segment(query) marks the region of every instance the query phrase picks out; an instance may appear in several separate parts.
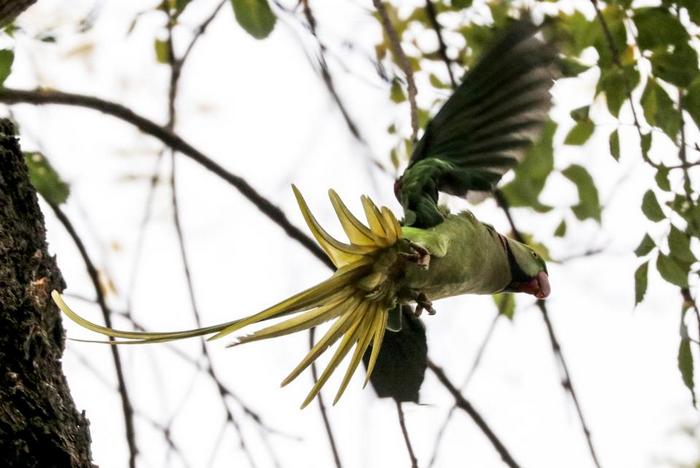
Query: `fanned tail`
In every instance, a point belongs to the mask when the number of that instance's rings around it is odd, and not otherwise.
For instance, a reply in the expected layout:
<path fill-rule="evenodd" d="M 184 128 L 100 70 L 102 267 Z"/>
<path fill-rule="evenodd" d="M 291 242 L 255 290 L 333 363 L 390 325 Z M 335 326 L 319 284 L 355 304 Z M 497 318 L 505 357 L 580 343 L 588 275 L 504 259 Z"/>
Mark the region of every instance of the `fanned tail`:
<path fill-rule="evenodd" d="M 294 193 L 305 220 L 315 238 L 337 268 L 336 272 L 328 279 L 256 314 L 236 320 L 202 328 L 172 332 L 138 332 L 113 329 L 96 324 L 81 317 L 69 308 L 57 291 L 52 291 L 52 297 L 60 309 L 70 318 L 83 327 L 103 335 L 121 339 L 110 343 L 121 344 L 139 344 L 158 343 L 194 337 L 211 335 L 208 340 L 219 339 L 252 324 L 295 314 L 291 317 L 240 338 L 232 346 L 286 335 L 311 328 L 332 320 L 336 320 L 297 366 L 282 382 L 282 387 L 292 381 L 333 344 L 341 340 L 325 369 L 303 403 L 302 408 L 310 403 L 340 363 L 354 347 L 354 351 L 333 403 L 339 400 L 368 348 L 372 347 L 365 381 L 366 385 L 374 368 L 383 338 L 389 311 L 397 302 L 391 272 L 398 250 L 393 248 L 401 237 L 401 226 L 392 212 L 386 207 L 379 208 L 366 196 L 361 197 L 368 225 L 364 224 L 352 214 L 333 190 L 329 191 L 330 200 L 350 243 L 340 242 L 329 235 L 317 222 L 297 188 L 293 186 Z"/>

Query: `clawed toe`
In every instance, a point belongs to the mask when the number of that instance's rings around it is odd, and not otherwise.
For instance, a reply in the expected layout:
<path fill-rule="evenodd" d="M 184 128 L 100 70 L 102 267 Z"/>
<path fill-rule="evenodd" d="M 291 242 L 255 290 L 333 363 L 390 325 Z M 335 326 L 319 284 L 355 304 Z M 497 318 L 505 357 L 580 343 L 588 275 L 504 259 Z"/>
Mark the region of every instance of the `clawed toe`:
<path fill-rule="evenodd" d="M 435 315 L 436 311 L 433 307 L 432 303 L 427 297 L 424 293 L 419 293 L 415 299 L 417 305 L 415 309 L 414 313 L 416 317 L 420 317 L 423 311 L 423 310 L 427 311 L 429 315 Z"/>
<path fill-rule="evenodd" d="M 430 254 L 428 250 L 418 244 L 409 241 L 408 246 L 408 252 L 401 252 L 400 255 L 405 258 L 405 259 L 414 263 L 418 266 L 423 269 L 428 269 L 430 262 Z"/>

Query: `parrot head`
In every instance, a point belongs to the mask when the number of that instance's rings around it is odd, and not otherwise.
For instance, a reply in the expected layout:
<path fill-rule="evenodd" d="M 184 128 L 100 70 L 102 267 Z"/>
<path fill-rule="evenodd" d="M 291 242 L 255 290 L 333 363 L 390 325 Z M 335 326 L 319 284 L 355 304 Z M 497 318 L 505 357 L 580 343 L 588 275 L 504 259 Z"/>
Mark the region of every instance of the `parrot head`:
<path fill-rule="evenodd" d="M 517 292 L 522 292 L 534 295 L 540 299 L 546 298 L 550 294 L 551 288 L 549 283 L 546 263 L 540 255 L 527 245 L 509 238 L 506 238 L 505 246 L 511 273 L 511 281 L 504 291 Z"/>

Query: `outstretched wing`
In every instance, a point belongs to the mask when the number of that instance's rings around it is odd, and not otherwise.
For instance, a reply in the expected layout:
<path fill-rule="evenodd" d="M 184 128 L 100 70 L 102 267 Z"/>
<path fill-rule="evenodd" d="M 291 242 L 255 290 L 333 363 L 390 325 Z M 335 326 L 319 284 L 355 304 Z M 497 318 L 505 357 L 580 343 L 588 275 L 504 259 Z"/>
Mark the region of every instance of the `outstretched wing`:
<path fill-rule="evenodd" d="M 412 156 L 408 167 L 396 186 L 397 195 L 405 210 L 405 224 L 420 227 L 432 227 L 444 219 L 437 206 L 438 191 L 465 197 L 469 191 L 492 191 L 504 173 L 520 161 L 526 149 L 537 136 L 546 120 L 551 103 L 549 91 L 555 75 L 556 50 L 536 37 L 537 27 L 526 20 L 513 22 L 502 35 L 465 76 L 461 84 L 428 125 Z"/>

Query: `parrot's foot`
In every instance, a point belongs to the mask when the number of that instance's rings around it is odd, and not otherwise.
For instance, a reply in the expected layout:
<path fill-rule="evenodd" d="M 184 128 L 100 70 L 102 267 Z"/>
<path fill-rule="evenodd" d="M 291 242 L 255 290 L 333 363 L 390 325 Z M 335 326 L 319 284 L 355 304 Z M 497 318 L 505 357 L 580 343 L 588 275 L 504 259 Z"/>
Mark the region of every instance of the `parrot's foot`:
<path fill-rule="evenodd" d="M 430 260 L 430 254 L 428 250 L 416 243 L 409 241 L 408 244 L 408 252 L 401 252 L 400 255 L 409 261 L 414 262 L 419 267 L 426 270 L 429 268 Z"/>
<path fill-rule="evenodd" d="M 415 309 L 414 314 L 416 317 L 420 317 L 423 311 L 423 310 L 427 311 L 429 315 L 435 315 L 436 311 L 433 307 L 432 303 L 427 297 L 424 293 L 420 293 L 416 296 L 415 301 L 417 305 Z"/>

